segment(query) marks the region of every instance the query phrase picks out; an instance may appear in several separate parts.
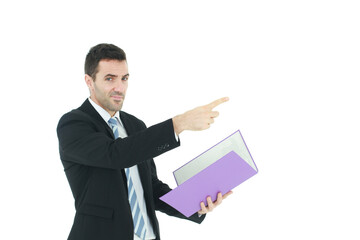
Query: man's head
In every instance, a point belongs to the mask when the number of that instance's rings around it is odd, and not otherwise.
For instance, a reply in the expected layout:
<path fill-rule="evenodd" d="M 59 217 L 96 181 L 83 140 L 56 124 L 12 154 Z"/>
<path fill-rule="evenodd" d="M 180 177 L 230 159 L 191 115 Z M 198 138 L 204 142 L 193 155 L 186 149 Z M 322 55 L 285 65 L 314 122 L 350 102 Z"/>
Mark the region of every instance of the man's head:
<path fill-rule="evenodd" d="M 85 64 L 85 80 L 90 92 L 90 96 L 93 101 L 105 109 L 112 117 L 117 111 L 121 110 L 125 97 L 128 85 L 127 81 L 129 77 L 126 55 L 124 51 L 116 46 L 111 44 L 100 44 L 91 48 L 86 57 Z"/>

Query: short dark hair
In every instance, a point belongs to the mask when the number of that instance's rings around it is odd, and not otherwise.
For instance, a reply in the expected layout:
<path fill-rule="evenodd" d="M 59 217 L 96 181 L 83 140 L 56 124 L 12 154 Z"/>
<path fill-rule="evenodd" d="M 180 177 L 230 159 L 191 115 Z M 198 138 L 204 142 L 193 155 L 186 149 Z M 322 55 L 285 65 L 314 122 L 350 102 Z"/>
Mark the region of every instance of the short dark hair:
<path fill-rule="evenodd" d="M 95 78 L 96 74 L 98 71 L 98 64 L 101 60 L 105 59 L 110 60 L 117 60 L 121 61 L 125 60 L 126 62 L 126 55 L 124 51 L 120 48 L 112 44 L 107 44 L 103 43 L 95 46 L 90 49 L 86 57 L 85 62 L 85 74 L 87 74 L 93 78 L 95 82 Z"/>

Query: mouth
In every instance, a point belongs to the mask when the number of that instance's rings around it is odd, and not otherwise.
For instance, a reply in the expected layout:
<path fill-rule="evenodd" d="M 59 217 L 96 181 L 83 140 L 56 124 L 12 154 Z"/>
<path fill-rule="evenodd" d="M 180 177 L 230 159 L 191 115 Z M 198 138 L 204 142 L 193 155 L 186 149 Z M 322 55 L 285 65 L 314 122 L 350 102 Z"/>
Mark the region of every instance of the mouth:
<path fill-rule="evenodd" d="M 112 96 L 110 97 L 116 101 L 120 101 L 124 99 L 124 97 L 122 96 L 114 95 L 116 96 Z"/>

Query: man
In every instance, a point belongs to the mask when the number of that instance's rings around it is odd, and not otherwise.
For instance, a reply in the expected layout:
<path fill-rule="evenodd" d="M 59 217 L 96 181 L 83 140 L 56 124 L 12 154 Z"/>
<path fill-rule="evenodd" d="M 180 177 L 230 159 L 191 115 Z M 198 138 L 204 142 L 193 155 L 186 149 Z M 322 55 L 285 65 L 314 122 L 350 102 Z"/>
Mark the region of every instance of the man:
<path fill-rule="evenodd" d="M 75 201 L 76 212 L 73 225 L 68 239 L 75 240 L 99 240 L 160 239 L 159 226 L 154 210 L 159 210 L 169 215 L 187 219 L 199 223 L 203 221 L 205 214 L 214 209 L 229 193 L 222 196 L 220 192 L 215 202 L 208 198 L 208 207 L 203 202 L 199 212 L 188 218 L 158 199 L 172 189 L 158 179 L 153 158 L 180 145 L 178 135 L 185 130 L 203 130 L 209 128 L 219 114 L 211 109 L 229 99 L 223 98 L 205 106 L 199 107 L 147 128 L 143 122 L 135 117 L 121 110 L 127 91 L 129 75 L 125 51 L 111 44 L 100 44 L 90 49 L 85 61 L 85 80 L 90 92 L 90 97 L 77 109 L 65 114 L 60 120 L 57 128 L 60 155 Z"/>

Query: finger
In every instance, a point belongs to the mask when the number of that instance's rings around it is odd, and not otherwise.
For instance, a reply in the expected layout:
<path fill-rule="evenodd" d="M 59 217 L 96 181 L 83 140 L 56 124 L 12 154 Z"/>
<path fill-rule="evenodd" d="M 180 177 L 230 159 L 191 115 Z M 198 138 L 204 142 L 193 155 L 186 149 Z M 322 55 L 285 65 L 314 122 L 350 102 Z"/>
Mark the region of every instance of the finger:
<path fill-rule="evenodd" d="M 223 97 L 225 98 L 221 98 L 214 101 L 207 105 L 206 106 L 210 108 L 211 109 L 212 109 L 221 104 L 229 100 L 229 98 L 227 97 Z"/>
<path fill-rule="evenodd" d="M 209 129 L 211 124 L 209 123 L 205 123 L 207 124 L 204 124 L 201 130 L 204 130 Z"/>
<path fill-rule="evenodd" d="M 206 213 L 207 213 L 207 210 L 205 206 L 204 202 L 201 202 L 200 206 L 201 204 L 201 212 L 200 210 L 201 214 Z"/>
<path fill-rule="evenodd" d="M 210 196 L 207 198 L 208 208 L 208 210 L 211 211 L 214 209 L 214 205 Z"/>
<path fill-rule="evenodd" d="M 203 211 L 204 210 L 200 210 L 199 209 L 198 214 L 202 214 L 201 215 L 208 213 Z"/>
<path fill-rule="evenodd" d="M 208 119 L 208 124 L 210 124 L 214 123 L 214 119 L 213 118 L 209 118 L 211 119 Z"/>
<path fill-rule="evenodd" d="M 221 199 L 225 199 L 234 192 L 230 191 L 221 197 L 223 198 Z"/>
<path fill-rule="evenodd" d="M 219 116 L 219 112 L 217 111 L 212 111 L 211 113 L 210 111 L 210 116 L 211 118 L 215 118 Z"/>
<path fill-rule="evenodd" d="M 221 204 L 221 203 L 223 199 L 221 192 L 219 192 L 217 196 L 217 199 L 215 203 L 217 205 Z"/>

